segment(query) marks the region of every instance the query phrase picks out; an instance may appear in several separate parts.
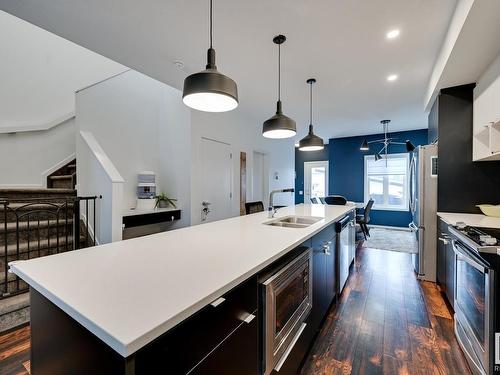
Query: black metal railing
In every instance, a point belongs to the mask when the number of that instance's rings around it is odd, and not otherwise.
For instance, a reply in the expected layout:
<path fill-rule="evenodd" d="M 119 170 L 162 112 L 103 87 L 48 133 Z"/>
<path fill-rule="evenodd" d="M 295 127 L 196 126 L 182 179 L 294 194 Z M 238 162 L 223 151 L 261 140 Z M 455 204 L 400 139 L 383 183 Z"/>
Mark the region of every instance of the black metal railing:
<path fill-rule="evenodd" d="M 96 200 L 102 198 L 95 196 L 87 197 L 39 198 L 17 199 L 0 199 L 0 210 L 2 210 L 0 217 L 0 240 L 0 299 L 27 291 L 28 285 L 15 275 L 9 272 L 9 262 L 31 259 L 96 245 Z"/>

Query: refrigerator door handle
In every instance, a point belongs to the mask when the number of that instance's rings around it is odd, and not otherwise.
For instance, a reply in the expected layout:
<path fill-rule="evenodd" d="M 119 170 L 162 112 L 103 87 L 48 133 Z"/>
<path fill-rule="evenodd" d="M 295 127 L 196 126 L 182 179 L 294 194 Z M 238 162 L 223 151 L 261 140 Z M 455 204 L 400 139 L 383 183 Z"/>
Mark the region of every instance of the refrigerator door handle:
<path fill-rule="evenodd" d="M 417 174 L 417 156 L 413 155 L 410 161 L 410 170 L 409 193 L 410 197 L 409 202 L 410 210 L 413 216 L 415 215 L 416 211 L 417 199 L 416 184 L 418 184 L 417 177 L 416 172 Z"/>

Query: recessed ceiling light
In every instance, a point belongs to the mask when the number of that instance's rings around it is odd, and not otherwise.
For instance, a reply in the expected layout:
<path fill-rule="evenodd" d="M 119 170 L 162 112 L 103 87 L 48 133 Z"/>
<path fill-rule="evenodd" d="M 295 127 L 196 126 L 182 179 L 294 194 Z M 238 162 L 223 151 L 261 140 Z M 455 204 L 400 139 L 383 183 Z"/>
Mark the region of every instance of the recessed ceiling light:
<path fill-rule="evenodd" d="M 392 74 L 387 77 L 387 81 L 391 81 L 389 82 L 396 81 L 398 79 L 398 75 L 394 74 Z"/>
<path fill-rule="evenodd" d="M 390 31 L 386 34 L 387 39 L 388 38 L 389 39 L 393 39 L 399 36 L 400 32 L 399 29 L 395 29 Z"/>

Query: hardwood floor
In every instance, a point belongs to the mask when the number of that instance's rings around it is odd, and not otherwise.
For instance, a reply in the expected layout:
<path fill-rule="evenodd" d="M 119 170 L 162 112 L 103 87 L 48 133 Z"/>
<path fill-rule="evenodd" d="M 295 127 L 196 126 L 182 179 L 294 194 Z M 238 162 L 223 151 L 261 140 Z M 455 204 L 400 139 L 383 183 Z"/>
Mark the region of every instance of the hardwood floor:
<path fill-rule="evenodd" d="M 29 365 L 30 355 L 29 351 L 30 345 L 30 332 L 29 325 L 0 336 L 0 375 L 21 375 L 29 374 Z"/>
<path fill-rule="evenodd" d="M 353 271 L 337 305 L 330 313 L 302 370 L 301 375 L 360 374 L 393 374 L 397 375 L 410 374 L 421 375 L 442 374 L 471 374 L 463 354 L 454 335 L 452 315 L 434 283 L 417 281 L 413 271 L 409 254 L 359 247 Z"/>
<path fill-rule="evenodd" d="M 452 317 L 435 284 L 417 281 L 411 267 L 410 256 L 407 254 L 363 248 L 359 248 L 353 272 L 336 307 L 332 309 L 318 338 L 302 370 L 301 375 L 366 374 L 392 374 L 396 375 L 411 374 L 419 375 L 444 374 L 471 374 L 454 335 Z M 29 326 L 20 329 L 0 337 L 0 374 L 29 374 Z"/>

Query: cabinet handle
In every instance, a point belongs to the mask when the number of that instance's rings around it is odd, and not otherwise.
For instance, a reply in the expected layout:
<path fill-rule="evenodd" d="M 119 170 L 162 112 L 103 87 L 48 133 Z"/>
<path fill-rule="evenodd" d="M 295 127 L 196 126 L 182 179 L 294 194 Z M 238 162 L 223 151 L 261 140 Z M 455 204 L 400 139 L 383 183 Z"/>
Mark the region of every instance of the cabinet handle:
<path fill-rule="evenodd" d="M 329 243 L 324 245 L 323 246 L 323 250 L 324 254 L 329 255 L 331 255 L 330 251 L 329 253 L 329 249 L 330 245 L 329 244 L 331 244 L 331 240 Z"/>
<path fill-rule="evenodd" d="M 248 324 L 249 324 L 254 320 L 255 316 L 256 315 L 250 314 L 242 321 L 244 322 Z"/>
<path fill-rule="evenodd" d="M 221 297 L 217 299 L 210 304 L 211 306 L 215 308 L 216 307 L 223 303 L 225 300 L 225 298 Z"/>

